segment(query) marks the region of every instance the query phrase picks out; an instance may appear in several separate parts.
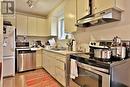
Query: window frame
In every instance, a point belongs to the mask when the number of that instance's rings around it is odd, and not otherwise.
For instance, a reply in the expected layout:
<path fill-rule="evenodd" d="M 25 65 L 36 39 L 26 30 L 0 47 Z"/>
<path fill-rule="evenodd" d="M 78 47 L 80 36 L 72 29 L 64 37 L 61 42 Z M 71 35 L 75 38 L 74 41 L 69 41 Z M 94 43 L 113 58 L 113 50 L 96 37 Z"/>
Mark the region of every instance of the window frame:
<path fill-rule="evenodd" d="M 58 24 L 57 22 L 58 26 L 58 39 L 61 40 L 65 39 L 66 33 L 65 34 L 65 29 L 64 25 L 65 27 L 64 22 L 64 16 L 62 15 L 63 16 L 59 16 L 58 19 Z M 62 24 L 62 28 L 61 26 Z M 62 22 L 64 23 L 61 23 Z"/>

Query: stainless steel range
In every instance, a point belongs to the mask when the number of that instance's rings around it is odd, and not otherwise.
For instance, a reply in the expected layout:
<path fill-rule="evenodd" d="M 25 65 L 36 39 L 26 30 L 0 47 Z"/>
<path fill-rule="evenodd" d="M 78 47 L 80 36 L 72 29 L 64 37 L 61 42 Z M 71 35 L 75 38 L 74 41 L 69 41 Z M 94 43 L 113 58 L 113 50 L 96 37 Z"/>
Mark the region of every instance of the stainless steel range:
<path fill-rule="evenodd" d="M 70 55 L 70 59 L 72 59 L 77 60 L 78 72 L 78 77 L 74 79 L 71 80 L 70 83 L 74 87 L 130 87 L 130 72 L 129 74 L 130 70 L 129 68 L 130 64 L 130 60 L 129 58 L 125 59 L 112 58 L 105 60 L 107 59 L 92 58 L 87 54 L 72 54 L 74 55 Z"/>

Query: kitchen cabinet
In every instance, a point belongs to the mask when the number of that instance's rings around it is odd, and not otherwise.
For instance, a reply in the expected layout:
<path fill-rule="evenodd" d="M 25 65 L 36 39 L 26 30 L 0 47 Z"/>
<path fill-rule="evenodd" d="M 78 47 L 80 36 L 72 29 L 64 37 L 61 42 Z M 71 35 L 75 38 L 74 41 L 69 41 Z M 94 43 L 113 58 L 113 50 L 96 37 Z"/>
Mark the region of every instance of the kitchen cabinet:
<path fill-rule="evenodd" d="M 44 69 L 48 71 L 48 73 L 49 73 L 60 83 L 65 87 L 66 87 L 66 58 L 68 58 L 64 55 L 62 55 L 60 54 L 47 51 L 44 50 L 43 53 L 43 64 L 42 65 Z"/>
<path fill-rule="evenodd" d="M 28 30 L 28 28 L 27 25 L 28 27 L 27 23 L 28 25 L 27 20 L 27 16 L 18 14 L 16 16 L 16 23 L 17 35 L 27 35 L 28 33 L 27 34 Z"/>
<path fill-rule="evenodd" d="M 47 25 L 47 19 L 38 18 L 36 19 L 37 21 L 37 29 L 36 30 L 37 36 L 49 36 L 49 33 Z"/>
<path fill-rule="evenodd" d="M 37 24 L 36 26 L 37 22 L 36 17 L 29 17 L 28 15 L 28 36 L 37 36 L 36 29 L 37 31 Z"/>
<path fill-rule="evenodd" d="M 65 66 L 66 63 L 58 59 L 56 59 L 56 64 L 55 69 L 56 73 L 55 71 L 56 75 L 56 79 L 59 81 L 60 81 L 61 84 L 65 86 L 66 84 L 66 78 L 65 73 L 66 73 L 65 69 L 66 71 Z"/>
<path fill-rule="evenodd" d="M 89 0 L 77 0 L 77 19 L 80 19 L 89 14 Z"/>
<path fill-rule="evenodd" d="M 37 50 L 36 53 L 36 68 L 41 68 L 42 66 L 42 50 Z"/>
<path fill-rule="evenodd" d="M 110 8 L 114 8 L 119 10 L 123 10 L 124 8 L 124 3 L 123 5 L 124 1 L 125 0 L 95 0 L 94 3 L 94 12 L 97 13 Z"/>
<path fill-rule="evenodd" d="M 50 36 L 57 36 L 57 18 L 55 16 L 51 15 L 48 17 L 48 31 Z"/>
<path fill-rule="evenodd" d="M 47 23 L 47 19 L 39 18 L 38 17 L 26 16 L 22 14 L 17 14 L 16 17 L 16 21 L 17 35 L 21 35 L 24 36 L 22 35 L 33 36 L 49 36 L 50 34 L 49 30 L 48 29 Z"/>
<path fill-rule="evenodd" d="M 76 12 L 76 1 L 78 0 L 65 0 L 64 14 L 64 18 L 65 28 L 65 32 L 69 32 L 69 33 L 77 31 L 77 27 L 75 26 L 76 22 L 77 19 L 75 18 L 77 17 Z"/>

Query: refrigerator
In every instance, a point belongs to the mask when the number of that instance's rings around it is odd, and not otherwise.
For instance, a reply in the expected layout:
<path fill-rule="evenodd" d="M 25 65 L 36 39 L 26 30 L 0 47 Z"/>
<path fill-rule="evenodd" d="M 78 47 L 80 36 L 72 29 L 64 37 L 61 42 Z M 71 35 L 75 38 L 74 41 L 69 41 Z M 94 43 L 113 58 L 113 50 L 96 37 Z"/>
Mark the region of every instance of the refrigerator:
<path fill-rule="evenodd" d="M 14 26 L 10 26 L 4 25 L 3 30 L 3 76 L 6 77 L 11 76 L 15 76 L 15 39 L 16 35 L 15 32 L 16 34 L 15 30 L 16 31 Z"/>

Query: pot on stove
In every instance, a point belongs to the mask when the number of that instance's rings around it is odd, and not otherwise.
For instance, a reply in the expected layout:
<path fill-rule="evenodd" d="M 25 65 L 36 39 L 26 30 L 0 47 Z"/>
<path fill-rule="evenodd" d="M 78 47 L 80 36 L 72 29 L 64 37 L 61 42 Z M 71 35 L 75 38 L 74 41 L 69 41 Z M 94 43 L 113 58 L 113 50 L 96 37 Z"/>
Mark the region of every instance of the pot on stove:
<path fill-rule="evenodd" d="M 97 58 L 101 58 L 102 56 L 102 49 L 94 49 L 94 57 Z"/>
<path fill-rule="evenodd" d="M 111 57 L 111 50 L 107 49 L 103 49 L 105 50 L 102 50 L 102 57 L 100 58 L 106 59 L 110 59 Z"/>
<path fill-rule="evenodd" d="M 109 59 L 111 58 L 111 50 L 107 49 L 101 49 L 103 48 L 99 49 L 94 49 L 94 57 L 96 58 Z"/>
<path fill-rule="evenodd" d="M 120 46 L 116 46 L 118 47 L 111 47 L 112 52 L 112 56 L 118 58 L 122 58 L 123 60 L 126 56 L 126 47 Z"/>

